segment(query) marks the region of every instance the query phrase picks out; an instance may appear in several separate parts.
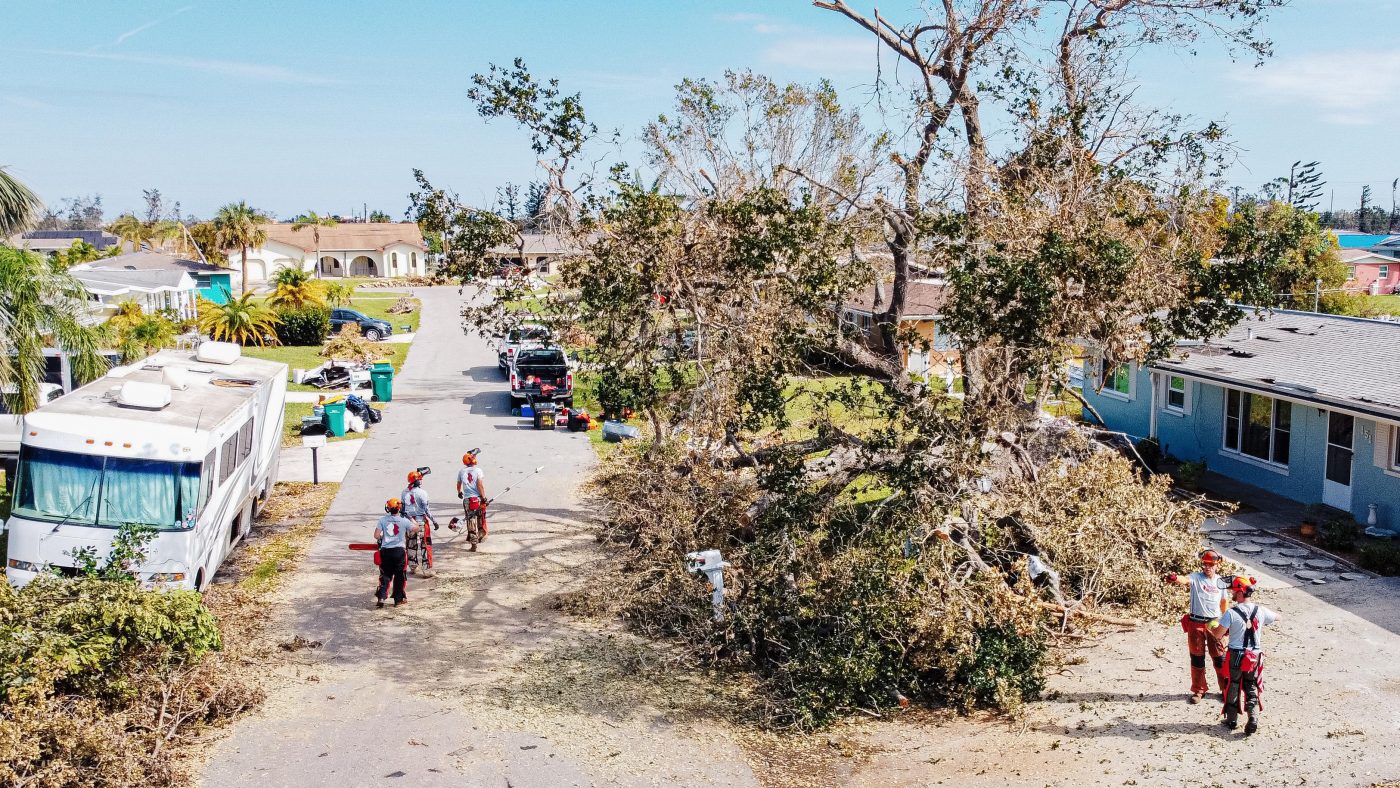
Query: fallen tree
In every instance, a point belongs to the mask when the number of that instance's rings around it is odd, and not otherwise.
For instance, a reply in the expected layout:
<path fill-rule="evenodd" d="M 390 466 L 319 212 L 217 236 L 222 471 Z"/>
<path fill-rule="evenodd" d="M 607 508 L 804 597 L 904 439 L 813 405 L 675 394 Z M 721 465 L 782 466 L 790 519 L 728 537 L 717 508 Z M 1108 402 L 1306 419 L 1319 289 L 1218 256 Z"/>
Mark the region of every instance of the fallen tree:
<path fill-rule="evenodd" d="M 1065 376 L 1065 362 L 1086 340 L 1109 363 L 1156 359 L 1179 337 L 1209 335 L 1244 318 L 1232 302 L 1268 293 L 1275 266 L 1257 237 L 1233 233 L 1208 173 L 1227 151 L 1220 129 L 1136 107 L 1122 85 L 1126 56 L 1142 43 L 1189 39 L 1207 29 L 1262 52 L 1252 27 L 1275 0 L 1124 0 L 1112 3 L 999 0 L 944 4 L 925 19 L 900 24 L 859 15 L 843 2 L 817 2 L 870 30 L 914 77 L 880 86 L 889 95 L 912 95 L 909 131 L 869 131 L 828 86 L 781 85 L 748 72 L 678 85 L 676 107 L 645 130 L 651 185 L 619 165 L 575 194 L 566 180 L 593 134 L 578 100 L 534 79 L 521 63 L 476 78 L 474 96 L 484 117 L 510 116 L 532 132 L 536 153 L 551 157 L 548 223 L 575 246 L 535 313 L 587 345 L 595 393 L 608 411 L 640 413 L 646 437 L 605 458 L 594 481 L 616 565 L 614 608 L 642 632 L 680 638 L 705 659 L 758 675 L 769 721 L 808 729 L 854 709 L 873 711 L 908 698 L 1011 710 L 1040 693 L 1049 638 L 1086 619 L 1112 623 L 1165 611 L 1159 575 L 1188 565 L 1199 545 L 1199 513 L 1168 498 L 1164 480 L 1147 477 L 1100 431 L 1042 416 L 1040 406 Z M 445 270 L 468 286 L 492 273 L 488 249 L 513 237 L 510 223 L 431 185 L 423 174 L 413 201 L 425 226 L 444 237 Z M 947 288 L 941 330 L 957 334 L 962 397 L 906 369 L 907 353 L 932 350 L 932 339 L 904 321 L 911 285 L 936 276 Z M 521 291 L 509 283 L 464 314 L 468 329 L 491 333 L 517 322 Z M 720 620 L 683 557 L 717 548 L 731 566 Z M 873 322 L 867 331 L 844 317 L 844 306 L 858 293 L 873 293 Z M 1006 116 L 997 147 L 980 130 L 989 106 Z"/>

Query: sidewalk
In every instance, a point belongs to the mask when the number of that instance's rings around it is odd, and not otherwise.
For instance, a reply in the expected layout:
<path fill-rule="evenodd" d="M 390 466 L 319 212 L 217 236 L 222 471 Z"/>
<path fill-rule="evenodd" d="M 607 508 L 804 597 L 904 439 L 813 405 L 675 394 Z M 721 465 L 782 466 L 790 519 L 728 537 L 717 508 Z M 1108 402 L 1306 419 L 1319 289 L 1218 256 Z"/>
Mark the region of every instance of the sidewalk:
<path fill-rule="evenodd" d="M 319 482 L 342 482 L 366 441 L 362 439 L 329 442 L 318 450 L 318 459 Z M 312 469 L 312 450 L 302 446 L 282 447 L 278 475 L 279 481 L 294 482 L 309 482 L 313 480 Z"/>

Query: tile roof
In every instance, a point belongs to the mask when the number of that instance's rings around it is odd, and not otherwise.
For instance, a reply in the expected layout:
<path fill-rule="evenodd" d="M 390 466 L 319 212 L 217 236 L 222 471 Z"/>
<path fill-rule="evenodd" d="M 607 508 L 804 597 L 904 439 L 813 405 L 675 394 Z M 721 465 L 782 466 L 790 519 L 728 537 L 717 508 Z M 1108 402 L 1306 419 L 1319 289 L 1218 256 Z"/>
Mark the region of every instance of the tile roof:
<path fill-rule="evenodd" d="M 553 255 L 576 254 L 583 250 L 570 239 L 564 238 L 558 236 L 538 233 L 521 233 L 520 240 L 523 244 L 523 253 L 527 255 Z M 513 242 L 492 247 L 489 251 L 493 254 L 505 256 L 517 255 L 522 253 L 521 245 Z"/>
<path fill-rule="evenodd" d="M 1288 399 L 1400 422 L 1400 367 L 1389 358 L 1391 351 L 1400 346 L 1400 322 L 1393 322 L 1280 310 L 1257 317 L 1251 315 L 1224 336 L 1204 343 L 1180 343 L 1171 358 L 1153 364 L 1153 369 L 1183 373 L 1201 379 L 1247 388 Z"/>
<path fill-rule="evenodd" d="M 346 222 L 319 229 L 319 248 L 321 252 L 382 250 L 395 243 L 404 243 L 427 249 L 417 223 L 410 222 L 388 223 Z M 270 241 L 274 241 L 310 252 L 317 250 L 313 228 L 309 227 L 294 231 L 291 223 L 269 223 L 261 226 Z"/>
<path fill-rule="evenodd" d="M 904 313 L 905 319 L 916 317 L 930 317 L 940 315 L 946 300 L 947 285 L 940 281 L 915 280 L 908 283 Z M 875 289 L 873 286 L 850 297 L 844 304 L 845 308 L 873 313 L 886 307 L 887 302 L 879 307 L 875 307 Z M 886 284 L 884 289 L 885 299 L 889 298 L 891 285 Z"/>

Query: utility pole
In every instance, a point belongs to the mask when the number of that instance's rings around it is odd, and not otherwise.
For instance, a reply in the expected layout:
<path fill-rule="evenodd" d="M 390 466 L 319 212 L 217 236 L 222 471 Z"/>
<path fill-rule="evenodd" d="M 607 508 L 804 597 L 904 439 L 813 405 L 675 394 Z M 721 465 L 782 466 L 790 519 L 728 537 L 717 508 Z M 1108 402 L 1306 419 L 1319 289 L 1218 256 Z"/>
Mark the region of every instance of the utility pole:
<path fill-rule="evenodd" d="M 1315 280 L 1314 306 L 1313 313 L 1320 313 L 1320 297 L 1322 281 L 1321 277 Z"/>

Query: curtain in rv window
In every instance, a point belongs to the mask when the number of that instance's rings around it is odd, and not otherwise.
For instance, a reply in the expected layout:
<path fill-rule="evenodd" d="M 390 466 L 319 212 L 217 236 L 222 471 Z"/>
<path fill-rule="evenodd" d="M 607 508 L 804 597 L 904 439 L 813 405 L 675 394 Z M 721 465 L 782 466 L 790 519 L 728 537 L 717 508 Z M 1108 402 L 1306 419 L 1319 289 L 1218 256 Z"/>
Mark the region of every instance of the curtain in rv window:
<path fill-rule="evenodd" d="M 102 525 L 119 525 L 125 523 L 142 523 L 164 528 L 179 528 L 188 520 L 191 527 L 198 512 L 199 484 L 199 465 L 192 463 L 177 463 L 108 457 L 104 473 L 98 519 Z"/>
<path fill-rule="evenodd" d="M 204 502 L 201 498 L 201 464 L 181 463 L 85 455 L 25 446 L 20 465 L 20 488 L 15 514 L 51 521 L 62 521 L 80 525 L 118 526 L 124 523 L 141 523 L 164 529 L 193 527 Z"/>
<path fill-rule="evenodd" d="M 16 513 L 81 523 L 94 521 L 96 512 L 104 458 L 25 446 L 21 452 L 20 483 L 15 508 Z"/>

